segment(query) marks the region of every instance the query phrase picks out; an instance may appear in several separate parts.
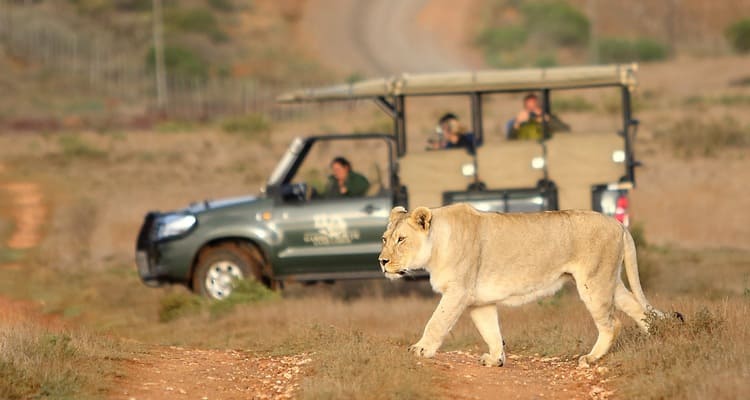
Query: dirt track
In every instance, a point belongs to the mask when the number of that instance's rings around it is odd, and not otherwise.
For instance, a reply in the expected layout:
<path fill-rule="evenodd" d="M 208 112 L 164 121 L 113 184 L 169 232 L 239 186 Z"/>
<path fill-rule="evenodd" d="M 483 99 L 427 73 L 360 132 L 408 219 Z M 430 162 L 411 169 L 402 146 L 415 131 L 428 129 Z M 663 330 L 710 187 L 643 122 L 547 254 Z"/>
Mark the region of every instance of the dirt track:
<path fill-rule="evenodd" d="M 415 0 L 411 1 L 391 0 L 316 0 L 308 1 L 302 23 L 302 28 L 314 53 L 319 55 L 322 61 L 345 73 L 362 73 L 370 75 L 385 75 L 414 72 L 446 71 L 476 67 L 479 59 L 465 50 L 467 26 L 477 6 L 478 1 Z"/>
<path fill-rule="evenodd" d="M 109 395 L 111 399 L 176 399 L 187 398 L 210 399 L 293 399 L 300 388 L 300 379 L 306 372 L 306 365 L 314 359 L 314 353 L 280 357 L 260 357 L 244 351 L 232 350 L 211 350 L 170 346 L 152 346 L 143 353 L 129 357 L 122 361 L 123 374 L 119 374 Z M 447 398 L 466 399 L 524 398 L 567 399 L 607 398 L 610 393 L 603 386 L 602 378 L 594 369 L 578 370 L 575 362 L 510 355 L 504 368 L 488 368 L 480 366 L 477 355 L 461 352 L 438 353 L 435 359 L 418 361 L 418 365 L 435 370 L 436 384 Z M 39 245 L 43 238 L 41 228 L 47 215 L 41 187 L 31 182 L 3 184 L 0 180 L 0 189 L 9 194 L 11 207 L 7 216 L 16 222 L 14 229 L 5 245 L 17 249 L 29 249 Z M 41 322 L 52 329 L 63 326 L 55 316 L 42 314 L 34 302 L 11 300 L 0 296 L 0 318 L 4 323 Z"/>

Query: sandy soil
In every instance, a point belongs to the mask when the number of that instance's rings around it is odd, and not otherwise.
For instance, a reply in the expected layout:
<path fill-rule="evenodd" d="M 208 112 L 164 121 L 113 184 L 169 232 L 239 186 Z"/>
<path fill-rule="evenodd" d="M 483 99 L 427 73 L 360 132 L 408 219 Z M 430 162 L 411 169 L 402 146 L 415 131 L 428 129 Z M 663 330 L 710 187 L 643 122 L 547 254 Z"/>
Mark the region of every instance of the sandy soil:
<path fill-rule="evenodd" d="M 110 399 L 178 399 L 182 398 L 203 399 L 287 399 L 293 398 L 299 386 L 299 378 L 305 367 L 312 360 L 308 354 L 280 357 L 257 357 L 245 352 L 233 350 L 211 350 L 189 349 L 171 346 L 150 348 L 148 352 L 126 361 L 124 376 L 116 382 L 116 388 Z"/>

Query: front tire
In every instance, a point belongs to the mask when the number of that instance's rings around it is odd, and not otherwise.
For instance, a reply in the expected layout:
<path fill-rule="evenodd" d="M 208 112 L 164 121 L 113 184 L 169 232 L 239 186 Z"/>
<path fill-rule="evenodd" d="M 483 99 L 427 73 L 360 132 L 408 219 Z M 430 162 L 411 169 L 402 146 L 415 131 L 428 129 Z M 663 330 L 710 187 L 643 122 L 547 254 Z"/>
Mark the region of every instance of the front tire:
<path fill-rule="evenodd" d="M 209 298 L 219 300 L 225 299 L 231 294 L 237 280 L 253 279 L 263 283 L 263 260 L 255 250 L 239 244 L 231 243 L 223 243 L 216 246 L 209 247 L 201 251 L 192 278 L 192 289 L 196 293 Z"/>

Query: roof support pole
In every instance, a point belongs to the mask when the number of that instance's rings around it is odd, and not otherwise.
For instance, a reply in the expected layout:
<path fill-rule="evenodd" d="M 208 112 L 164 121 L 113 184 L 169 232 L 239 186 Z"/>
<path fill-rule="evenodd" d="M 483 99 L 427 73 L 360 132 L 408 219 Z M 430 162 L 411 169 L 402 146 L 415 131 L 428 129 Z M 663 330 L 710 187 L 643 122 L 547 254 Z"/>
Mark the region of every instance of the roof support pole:
<path fill-rule="evenodd" d="M 483 131 L 482 98 L 482 93 L 475 92 L 470 95 L 471 102 L 472 122 L 472 130 L 476 141 L 475 146 L 479 143 L 483 143 Z"/>
<path fill-rule="evenodd" d="M 632 122 L 631 97 L 629 88 L 626 86 L 621 87 L 622 99 L 623 121 L 622 135 L 623 134 L 625 153 L 625 176 L 627 180 L 635 185 L 635 168 L 638 164 L 634 159 L 632 139 L 630 129 Z"/>
<path fill-rule="evenodd" d="M 407 150 L 406 132 L 405 109 L 405 98 L 402 94 L 394 97 L 395 114 L 394 121 L 394 132 L 397 142 L 397 154 L 399 158 L 405 155 Z"/>

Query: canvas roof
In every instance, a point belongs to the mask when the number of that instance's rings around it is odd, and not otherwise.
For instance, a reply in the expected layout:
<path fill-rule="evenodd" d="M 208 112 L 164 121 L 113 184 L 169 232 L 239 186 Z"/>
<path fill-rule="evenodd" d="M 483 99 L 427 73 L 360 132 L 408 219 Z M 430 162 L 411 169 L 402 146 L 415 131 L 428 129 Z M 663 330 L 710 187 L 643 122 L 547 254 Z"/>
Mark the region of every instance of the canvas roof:
<path fill-rule="evenodd" d="M 443 73 L 405 74 L 399 76 L 366 80 L 354 83 L 299 90 L 286 93 L 278 97 L 278 102 L 297 102 L 343 100 L 380 97 L 454 94 L 477 92 L 493 92 L 575 88 L 605 86 L 624 86 L 632 88 L 637 84 L 636 75 L 638 67 L 636 63 L 616 65 L 564 67 L 471 71 Z"/>

